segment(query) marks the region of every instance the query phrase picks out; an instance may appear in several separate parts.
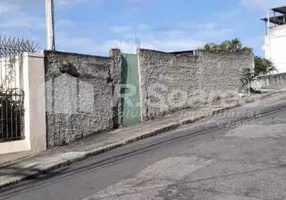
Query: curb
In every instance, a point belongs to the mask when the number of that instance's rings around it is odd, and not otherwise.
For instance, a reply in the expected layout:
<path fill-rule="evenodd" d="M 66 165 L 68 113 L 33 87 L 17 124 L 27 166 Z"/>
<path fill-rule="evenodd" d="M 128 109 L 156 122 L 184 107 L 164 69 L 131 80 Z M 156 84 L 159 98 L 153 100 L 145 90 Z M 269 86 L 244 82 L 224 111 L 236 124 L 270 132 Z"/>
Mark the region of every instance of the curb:
<path fill-rule="evenodd" d="M 32 179 L 38 177 L 38 176 L 46 174 L 54 170 L 58 169 L 62 167 L 67 166 L 76 162 L 83 160 L 87 158 L 88 157 L 84 154 L 83 156 L 78 156 L 80 157 L 70 159 L 65 161 L 48 167 L 43 169 L 37 169 L 37 171 L 29 172 L 26 176 L 10 177 L 7 174 L 6 178 L 11 180 L 5 181 L 0 183 L 0 191 L 4 188 L 9 186 L 14 185 L 21 182 L 22 181 Z M 4 177 L 5 179 L 5 176 Z"/>
<path fill-rule="evenodd" d="M 31 172 L 25 176 L 15 177 L 7 175 L 6 177 L 11 180 L 3 181 L 0 185 L 0 189 L 16 184 L 22 181 L 32 179 L 44 174 L 46 174 L 52 171 L 71 164 L 84 160 L 89 157 L 98 155 L 115 149 L 135 142 L 161 134 L 166 132 L 175 130 L 184 125 L 190 124 L 205 118 L 210 117 L 225 111 L 239 107 L 244 104 L 238 104 L 223 108 L 212 111 L 211 113 L 195 117 L 191 119 L 190 118 L 184 119 L 180 121 L 172 123 L 157 129 L 133 138 L 128 138 L 121 142 L 117 142 L 113 144 L 99 148 L 88 151 L 83 152 L 79 155 L 70 159 L 64 160 L 63 162 L 59 162 L 53 165 Z"/>

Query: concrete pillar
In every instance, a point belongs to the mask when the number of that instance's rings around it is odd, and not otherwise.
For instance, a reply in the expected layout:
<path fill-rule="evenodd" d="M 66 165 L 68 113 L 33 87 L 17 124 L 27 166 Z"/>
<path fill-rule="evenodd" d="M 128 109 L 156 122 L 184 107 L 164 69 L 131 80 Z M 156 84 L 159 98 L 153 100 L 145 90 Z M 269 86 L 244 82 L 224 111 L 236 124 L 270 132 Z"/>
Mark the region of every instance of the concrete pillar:
<path fill-rule="evenodd" d="M 120 92 L 121 90 L 122 76 L 121 78 L 122 66 L 122 60 L 121 53 L 120 49 L 111 49 L 109 54 L 112 59 L 112 66 L 110 69 L 110 73 L 112 84 L 112 102 L 113 116 L 112 118 L 113 128 L 117 128 L 121 126 L 122 124 L 122 111 L 121 96 Z"/>

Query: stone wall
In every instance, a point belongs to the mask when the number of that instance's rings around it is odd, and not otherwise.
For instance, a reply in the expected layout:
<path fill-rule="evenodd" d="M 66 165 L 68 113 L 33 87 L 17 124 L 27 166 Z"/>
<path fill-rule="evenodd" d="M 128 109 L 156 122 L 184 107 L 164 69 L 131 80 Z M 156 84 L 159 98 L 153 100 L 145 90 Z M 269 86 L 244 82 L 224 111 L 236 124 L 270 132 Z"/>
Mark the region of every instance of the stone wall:
<path fill-rule="evenodd" d="M 176 93 L 192 93 L 198 86 L 198 56 L 190 55 L 189 54 L 181 55 L 170 54 L 163 52 L 149 50 L 143 49 L 138 52 L 139 60 L 140 81 L 141 97 L 141 111 L 143 120 L 147 120 L 159 117 L 158 115 L 165 113 L 169 111 L 184 106 L 180 104 L 180 98 L 176 98 Z"/>
<path fill-rule="evenodd" d="M 241 80 L 241 72 L 243 68 L 247 68 L 254 69 L 254 56 L 249 54 L 241 53 L 228 53 L 224 52 L 218 53 L 210 53 L 201 51 L 196 54 L 200 57 L 199 62 L 200 78 L 199 82 L 200 86 L 199 89 L 202 90 L 227 91 L 233 91 L 237 92 L 242 89 Z"/>
<path fill-rule="evenodd" d="M 120 99 L 121 74 L 122 70 L 122 59 L 120 50 L 112 50 L 109 57 L 103 57 L 69 53 L 45 51 L 45 60 L 46 98 L 47 138 L 48 147 L 52 147 L 66 144 L 94 133 L 119 127 L 122 123 L 122 107 Z M 165 114 L 176 110 L 188 107 L 196 107 L 210 101 L 213 102 L 216 98 L 237 93 L 241 87 L 240 74 L 242 68 L 254 68 L 254 60 L 253 55 L 249 55 L 237 53 L 208 53 L 200 51 L 180 52 L 169 53 L 143 49 L 140 49 L 137 54 L 138 58 L 139 72 L 139 86 L 142 120 L 148 120 L 160 117 Z"/>
<path fill-rule="evenodd" d="M 240 75 L 242 68 L 254 68 L 254 56 L 240 53 L 210 53 L 199 51 L 172 53 L 160 52 L 151 50 L 141 49 L 138 51 L 141 86 L 141 100 L 142 116 L 143 120 L 147 120 L 159 117 L 169 112 L 187 107 L 195 106 L 199 103 L 203 103 L 206 101 L 214 101 L 217 96 L 229 95 L 233 95 L 241 89 Z"/>
<path fill-rule="evenodd" d="M 254 81 L 252 85 L 253 88 L 258 89 L 272 89 L 277 90 L 282 89 L 286 89 L 286 73 L 282 73 L 278 74 L 266 75 L 258 77 L 257 80 Z"/>
<path fill-rule="evenodd" d="M 56 146 L 67 144 L 75 140 L 80 139 L 88 135 L 105 130 L 111 129 L 120 125 L 121 106 L 119 100 L 121 77 L 121 62 L 119 50 L 111 50 L 111 57 L 105 57 L 69 53 L 45 51 L 45 58 L 46 100 L 47 143 L 49 148 Z"/>

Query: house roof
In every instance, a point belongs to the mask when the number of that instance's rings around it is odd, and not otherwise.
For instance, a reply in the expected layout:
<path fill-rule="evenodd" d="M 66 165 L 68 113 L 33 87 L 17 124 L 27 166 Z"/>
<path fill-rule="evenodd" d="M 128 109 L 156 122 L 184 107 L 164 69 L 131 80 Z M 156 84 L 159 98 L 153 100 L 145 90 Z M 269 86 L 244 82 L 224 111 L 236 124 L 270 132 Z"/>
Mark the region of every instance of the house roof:
<path fill-rule="evenodd" d="M 178 51 L 168 52 L 168 53 L 177 55 L 180 54 L 193 54 L 194 55 L 195 54 L 195 50 L 188 50 L 184 51 Z"/>
<path fill-rule="evenodd" d="M 281 25 L 282 25 L 286 24 L 286 22 L 285 17 L 286 19 L 285 15 L 278 15 L 280 16 L 271 17 L 270 16 L 269 21 L 274 24 Z M 268 21 L 268 18 L 263 18 L 260 20 L 262 20 L 266 22 Z"/>
<path fill-rule="evenodd" d="M 286 6 L 284 6 L 280 7 L 272 8 L 271 10 L 277 13 L 280 13 L 278 14 L 277 15 L 277 16 L 270 17 L 269 19 L 271 23 L 278 25 L 282 25 L 286 24 Z M 268 20 L 267 16 L 266 18 L 265 18 L 260 19 L 266 22 L 268 21 Z"/>
<path fill-rule="evenodd" d="M 272 10 L 279 13 L 286 15 L 286 6 L 281 7 L 273 8 Z"/>

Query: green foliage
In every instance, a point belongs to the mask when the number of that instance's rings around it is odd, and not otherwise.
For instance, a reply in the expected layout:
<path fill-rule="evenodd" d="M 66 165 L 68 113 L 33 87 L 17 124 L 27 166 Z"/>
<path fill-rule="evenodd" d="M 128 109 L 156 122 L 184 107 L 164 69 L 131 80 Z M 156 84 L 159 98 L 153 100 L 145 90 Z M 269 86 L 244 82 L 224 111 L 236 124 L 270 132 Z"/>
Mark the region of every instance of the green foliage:
<path fill-rule="evenodd" d="M 250 90 L 250 86 L 252 82 L 256 79 L 257 76 L 264 75 L 268 74 L 276 70 L 276 69 L 274 65 L 270 60 L 256 56 L 254 62 L 255 60 L 255 65 L 254 69 L 246 68 L 243 69 L 241 75 L 241 81 L 244 87 L 245 87 L 249 90 Z"/>
<path fill-rule="evenodd" d="M 244 87 L 247 87 L 245 88 L 250 89 L 250 85 L 254 80 L 256 76 L 255 75 L 253 70 L 249 68 L 244 68 L 241 73 L 241 79 L 240 79 Z"/>
<path fill-rule="evenodd" d="M 242 50 L 241 51 L 244 53 L 248 54 L 252 54 L 253 53 L 253 49 L 248 47 L 244 47 L 240 49 Z"/>
<path fill-rule="evenodd" d="M 275 66 L 274 65 L 270 60 L 256 56 L 254 62 L 255 60 L 255 65 L 254 69 L 246 68 L 243 69 L 241 73 L 241 81 L 244 87 L 245 87 L 249 90 L 250 90 L 250 86 L 257 76 L 264 75 L 268 74 L 276 70 Z M 247 54 L 253 54 L 253 49 L 246 46 L 243 46 L 239 39 L 237 38 L 236 38 L 232 40 L 226 40 L 220 44 L 210 43 L 206 44 L 203 48 L 202 50 L 209 52 L 217 53 L 220 52 L 241 52 Z"/>
<path fill-rule="evenodd" d="M 252 53 L 253 51 L 252 49 L 242 45 L 242 44 L 238 38 L 236 38 L 232 40 L 226 40 L 220 44 L 210 43 L 206 44 L 203 48 L 203 50 L 210 52 L 242 52 L 248 54 Z"/>
<path fill-rule="evenodd" d="M 256 76 L 269 74 L 270 73 L 274 71 L 276 71 L 276 69 L 274 65 L 270 60 L 256 56 L 255 59 L 255 67 L 254 72 Z"/>
<path fill-rule="evenodd" d="M 231 43 L 233 50 L 236 51 L 242 49 L 242 45 L 241 41 L 237 38 L 236 38 L 232 40 Z"/>

